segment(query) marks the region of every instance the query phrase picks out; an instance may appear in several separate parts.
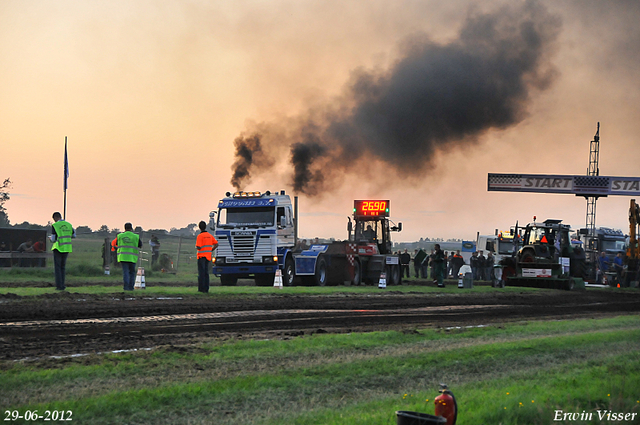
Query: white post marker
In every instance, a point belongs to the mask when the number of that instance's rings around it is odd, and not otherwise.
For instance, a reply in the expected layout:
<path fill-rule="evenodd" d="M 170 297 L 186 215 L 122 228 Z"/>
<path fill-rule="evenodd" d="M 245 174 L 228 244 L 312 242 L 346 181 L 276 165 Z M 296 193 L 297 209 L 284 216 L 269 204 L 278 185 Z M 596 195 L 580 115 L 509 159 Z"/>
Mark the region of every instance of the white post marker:
<path fill-rule="evenodd" d="M 276 271 L 274 281 L 274 285 L 272 286 L 282 289 L 283 287 L 282 275 L 282 271 L 278 268 Z"/>
<path fill-rule="evenodd" d="M 381 272 L 379 280 L 379 284 L 378 287 L 381 288 L 386 288 L 386 272 L 382 271 L 384 272 Z"/>
<path fill-rule="evenodd" d="M 136 279 L 134 287 L 134 289 L 146 289 L 145 282 L 144 268 L 140 267 L 138 267 Z"/>

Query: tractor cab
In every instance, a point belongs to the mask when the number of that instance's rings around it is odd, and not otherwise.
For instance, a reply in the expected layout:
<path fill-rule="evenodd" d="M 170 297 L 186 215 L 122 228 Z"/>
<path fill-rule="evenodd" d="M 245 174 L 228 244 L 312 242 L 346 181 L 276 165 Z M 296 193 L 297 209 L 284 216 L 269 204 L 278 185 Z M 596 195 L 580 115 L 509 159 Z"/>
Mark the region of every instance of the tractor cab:
<path fill-rule="evenodd" d="M 389 219 L 389 200 L 376 201 L 362 200 L 354 201 L 353 217 L 355 225 L 355 230 L 350 217 L 348 225 L 349 240 L 357 243 L 363 245 L 375 246 L 379 254 L 392 254 L 392 243 L 390 235 L 391 231 L 402 231 L 402 222 L 397 225 L 392 225 Z"/>
<path fill-rule="evenodd" d="M 548 219 L 541 223 L 532 222 L 526 226 L 522 240 L 523 247 L 519 250 L 518 257 L 518 262 L 541 262 L 539 261 L 557 262 L 559 257 L 569 256 L 572 249 L 569 236 L 570 232 L 570 225 L 562 224 L 562 220 L 554 219 Z"/>

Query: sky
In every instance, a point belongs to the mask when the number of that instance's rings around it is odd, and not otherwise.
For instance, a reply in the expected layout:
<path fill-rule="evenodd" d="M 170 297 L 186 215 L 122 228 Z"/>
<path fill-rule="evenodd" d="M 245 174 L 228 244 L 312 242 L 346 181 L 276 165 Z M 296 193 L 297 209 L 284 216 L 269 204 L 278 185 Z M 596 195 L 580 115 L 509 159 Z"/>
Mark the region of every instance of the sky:
<path fill-rule="evenodd" d="M 0 4 L 0 179 L 12 179 L 11 198 L 5 205 L 10 221 L 46 224 L 54 211 L 63 211 L 64 139 L 68 139 L 69 174 L 66 218 L 75 226 L 122 228 L 126 221 L 144 229 L 182 227 L 205 219 L 228 190 L 282 190 L 300 197 L 300 236 L 344 239 L 354 199 L 389 199 L 391 220 L 404 223 L 394 240 L 408 242 L 428 237 L 470 239 L 534 219 L 558 218 L 578 229 L 586 224 L 586 200 L 569 195 L 487 192 L 487 173 L 587 174 L 590 143 L 600 122 L 600 175 L 640 177 L 640 3 L 636 1 L 554 0 L 527 1 L 355 0 L 175 0 L 132 1 L 4 0 Z M 596 225 L 628 230 L 629 197 L 618 196 L 598 199 Z M 250 162 L 237 154 L 238 147 L 250 148 Z"/>

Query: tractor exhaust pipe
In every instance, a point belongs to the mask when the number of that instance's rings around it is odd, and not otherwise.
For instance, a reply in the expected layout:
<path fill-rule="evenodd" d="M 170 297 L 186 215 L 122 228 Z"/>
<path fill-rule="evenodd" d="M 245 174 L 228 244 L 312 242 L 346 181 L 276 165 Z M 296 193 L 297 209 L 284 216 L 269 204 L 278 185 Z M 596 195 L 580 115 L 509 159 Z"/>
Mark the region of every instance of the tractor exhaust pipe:
<path fill-rule="evenodd" d="M 298 196 L 294 196 L 294 246 L 297 246 L 298 242 L 298 219 L 299 215 L 298 206 Z"/>

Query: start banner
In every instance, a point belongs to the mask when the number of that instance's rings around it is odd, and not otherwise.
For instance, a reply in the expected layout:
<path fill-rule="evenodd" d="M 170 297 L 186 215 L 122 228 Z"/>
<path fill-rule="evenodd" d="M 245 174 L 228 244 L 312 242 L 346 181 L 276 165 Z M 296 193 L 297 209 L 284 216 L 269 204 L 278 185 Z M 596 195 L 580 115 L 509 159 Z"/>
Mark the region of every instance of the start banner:
<path fill-rule="evenodd" d="M 541 193 L 561 193 L 592 197 L 615 195 L 640 196 L 640 177 L 622 177 L 575 175 L 550 175 L 528 174 L 504 174 L 488 173 L 488 191 L 536 192 Z"/>

